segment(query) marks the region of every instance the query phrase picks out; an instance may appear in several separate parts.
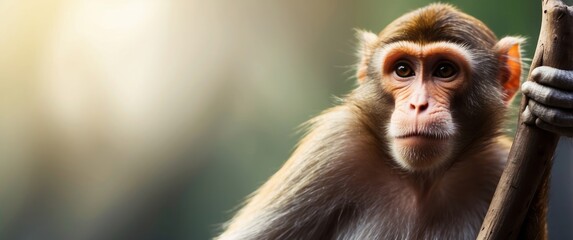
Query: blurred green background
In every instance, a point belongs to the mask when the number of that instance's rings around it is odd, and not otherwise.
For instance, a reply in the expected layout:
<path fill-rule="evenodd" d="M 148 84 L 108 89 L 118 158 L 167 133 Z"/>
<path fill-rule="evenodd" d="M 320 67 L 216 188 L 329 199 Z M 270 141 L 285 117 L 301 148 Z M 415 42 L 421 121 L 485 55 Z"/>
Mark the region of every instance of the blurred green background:
<path fill-rule="evenodd" d="M 0 0 L 0 157 L 0 239 L 211 239 L 244 199 L 277 170 L 288 157 L 301 134 L 297 129 L 299 125 L 334 104 L 335 97 L 345 96 L 355 85 L 352 65 L 356 62 L 354 28 L 378 32 L 394 19 L 408 11 L 427 5 L 432 1 L 265 0 L 98 0 Z M 499 36 L 518 35 L 528 37 L 525 57 L 531 58 L 536 44 L 541 14 L 540 1 L 447 1 L 486 23 Z M 553 180 L 550 228 L 552 239 L 573 239 L 572 142 L 561 142 Z"/>

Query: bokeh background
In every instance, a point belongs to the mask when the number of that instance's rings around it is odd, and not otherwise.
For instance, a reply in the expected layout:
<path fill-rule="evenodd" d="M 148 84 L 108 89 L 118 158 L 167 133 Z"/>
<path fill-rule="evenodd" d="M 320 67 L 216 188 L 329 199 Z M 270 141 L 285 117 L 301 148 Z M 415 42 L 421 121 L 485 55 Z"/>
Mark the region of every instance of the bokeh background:
<path fill-rule="evenodd" d="M 302 133 L 296 131 L 299 125 L 334 104 L 334 97 L 342 96 L 355 86 L 352 65 L 356 62 L 354 28 L 379 31 L 392 20 L 410 10 L 427 5 L 430 1 L 350 0 L 210 0 L 0 0 L 0 239 L 82 240 L 115 239 L 211 239 L 220 229 L 220 225 L 231 217 L 235 208 L 286 160 Z M 488 24 L 499 36 L 518 35 L 529 37 L 525 56 L 531 58 L 540 31 L 540 1 L 460 1 L 448 1 Z M 573 239 L 572 142 L 562 141 L 554 170 L 550 221 L 551 239 Z"/>

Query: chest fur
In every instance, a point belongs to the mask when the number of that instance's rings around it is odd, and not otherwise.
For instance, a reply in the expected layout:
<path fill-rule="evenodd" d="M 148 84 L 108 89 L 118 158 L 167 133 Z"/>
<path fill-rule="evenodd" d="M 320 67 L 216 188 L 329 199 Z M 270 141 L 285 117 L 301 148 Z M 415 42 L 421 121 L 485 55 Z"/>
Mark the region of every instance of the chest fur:
<path fill-rule="evenodd" d="M 367 204 L 358 207 L 352 215 L 353 219 L 342 226 L 338 226 L 335 239 L 475 239 L 486 213 L 504 165 L 503 156 L 492 156 L 492 158 L 472 159 L 453 167 L 447 173 L 430 180 L 426 180 L 421 182 L 402 175 L 388 176 L 376 186 L 372 186 L 371 192 L 378 192 L 376 199 L 363 199 Z"/>

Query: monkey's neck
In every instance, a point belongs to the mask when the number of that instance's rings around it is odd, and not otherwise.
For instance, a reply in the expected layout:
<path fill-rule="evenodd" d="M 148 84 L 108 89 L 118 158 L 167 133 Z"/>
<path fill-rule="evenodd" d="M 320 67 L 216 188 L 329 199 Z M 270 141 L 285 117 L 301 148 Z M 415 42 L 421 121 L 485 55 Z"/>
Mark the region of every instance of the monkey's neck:
<path fill-rule="evenodd" d="M 448 167 L 443 168 L 430 172 L 421 172 L 411 173 L 407 176 L 402 175 L 401 177 L 410 179 L 412 189 L 417 193 L 416 197 L 419 202 L 447 202 L 452 198 L 458 199 L 461 198 L 474 199 L 489 203 L 503 169 L 509 151 L 506 137 L 499 136 L 494 138 L 487 144 L 481 144 L 472 146 L 464 154 L 460 154 L 453 158 Z M 458 193 L 457 195 L 450 195 L 451 192 Z"/>

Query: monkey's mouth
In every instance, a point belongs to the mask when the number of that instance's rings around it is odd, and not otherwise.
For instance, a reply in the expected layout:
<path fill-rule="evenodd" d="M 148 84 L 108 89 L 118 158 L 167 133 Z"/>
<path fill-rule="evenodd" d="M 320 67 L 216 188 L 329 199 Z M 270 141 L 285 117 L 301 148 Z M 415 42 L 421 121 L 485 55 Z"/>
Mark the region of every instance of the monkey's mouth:
<path fill-rule="evenodd" d="M 410 148 L 433 148 L 440 146 L 448 145 L 447 144 L 449 141 L 449 135 L 423 132 L 424 133 L 419 132 L 415 133 L 411 133 L 400 135 L 395 137 L 395 143 L 399 146 Z"/>
<path fill-rule="evenodd" d="M 450 138 L 450 134 L 441 133 L 421 132 L 412 132 L 410 133 L 402 134 L 394 137 L 397 139 L 402 139 L 417 138 L 431 140 L 446 140 Z"/>
<path fill-rule="evenodd" d="M 445 146 L 450 145 L 452 135 L 446 132 L 442 131 L 425 131 L 416 130 L 412 131 L 405 131 L 395 135 L 394 139 L 394 143 L 398 147 L 409 149 L 415 149 L 420 150 L 425 149 L 426 153 L 430 149 L 435 149 L 431 151 L 433 152 L 436 148 L 440 148 Z"/>

